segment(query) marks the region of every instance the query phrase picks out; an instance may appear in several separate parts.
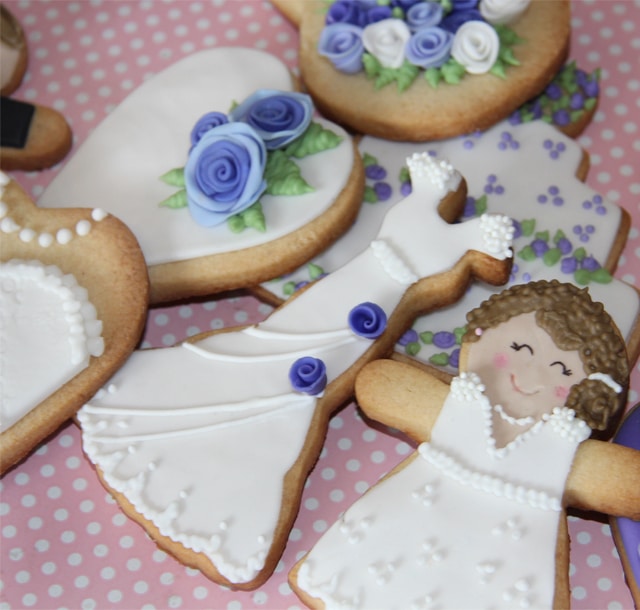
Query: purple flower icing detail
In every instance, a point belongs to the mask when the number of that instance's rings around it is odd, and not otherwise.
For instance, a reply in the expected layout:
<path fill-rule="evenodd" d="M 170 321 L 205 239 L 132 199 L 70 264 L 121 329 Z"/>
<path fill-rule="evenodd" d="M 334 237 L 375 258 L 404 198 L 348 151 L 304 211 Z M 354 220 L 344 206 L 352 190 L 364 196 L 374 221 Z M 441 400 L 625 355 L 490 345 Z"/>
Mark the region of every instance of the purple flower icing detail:
<path fill-rule="evenodd" d="M 326 15 L 325 22 L 328 25 L 335 23 L 347 23 L 360 26 L 364 24 L 364 16 L 363 11 L 359 3 L 351 0 L 338 0 L 331 5 L 328 10 Z"/>
<path fill-rule="evenodd" d="M 453 347 L 456 343 L 456 338 L 454 334 L 450 332 L 446 331 L 438 331 L 433 336 L 433 344 L 437 347 L 441 349 L 447 349 Z"/>
<path fill-rule="evenodd" d="M 318 53 L 328 58 L 337 70 L 353 75 L 363 69 L 362 56 L 364 49 L 362 38 L 362 28 L 349 23 L 336 23 L 325 26 L 320 35 L 318 45 Z"/>
<path fill-rule="evenodd" d="M 229 120 L 248 123 L 264 141 L 267 149 L 272 150 L 282 147 L 299 137 L 307 128 L 311 122 L 313 111 L 313 104 L 309 95 L 295 92 L 286 92 L 263 89 L 257 91 L 229 113 Z"/>
<path fill-rule="evenodd" d="M 443 10 L 442 5 L 436 2 L 427 1 L 414 4 L 407 9 L 406 16 L 406 22 L 412 32 L 422 28 L 435 26 L 439 24 L 443 15 Z"/>
<path fill-rule="evenodd" d="M 317 358 L 308 356 L 297 359 L 292 365 L 289 371 L 289 379 L 294 390 L 311 395 L 317 395 L 323 392 L 327 384 L 326 366 L 323 361 Z"/>
<path fill-rule="evenodd" d="M 386 182 L 378 182 L 374 185 L 374 189 L 378 199 L 378 201 L 387 201 L 391 197 L 392 191 L 392 187 Z"/>
<path fill-rule="evenodd" d="M 195 221 L 202 226 L 214 226 L 222 223 L 229 217 L 242 211 L 257 201 L 267 186 L 263 177 L 267 154 L 265 145 L 259 135 L 246 123 L 227 123 L 206 131 L 191 151 L 184 169 L 185 185 L 189 210 Z"/>
<path fill-rule="evenodd" d="M 387 317 L 383 309 L 375 303 L 369 302 L 363 302 L 352 309 L 349 314 L 348 318 L 348 322 L 351 329 L 356 335 L 369 339 L 376 339 L 383 333 L 386 328 L 387 322 Z"/>
<path fill-rule="evenodd" d="M 402 335 L 398 341 L 399 346 L 405 346 L 410 343 L 419 342 L 419 336 L 416 330 L 412 328 L 408 330 Z"/>
<path fill-rule="evenodd" d="M 436 68 L 441 66 L 446 62 L 450 55 L 450 51 L 453 43 L 453 34 L 438 27 L 425 27 L 416 31 L 411 37 L 407 43 L 405 49 L 405 56 L 411 63 L 424 69 L 433 67 Z"/>
<path fill-rule="evenodd" d="M 455 34 L 460 27 L 465 23 L 469 21 L 485 21 L 479 10 L 472 8 L 471 9 L 461 10 L 455 10 L 450 13 L 441 21 L 440 26 L 450 32 Z"/>
<path fill-rule="evenodd" d="M 191 144 L 193 147 L 199 141 L 206 132 L 215 127 L 229 122 L 226 114 L 219 112 L 209 112 L 202 116 L 195 124 L 190 134 Z"/>

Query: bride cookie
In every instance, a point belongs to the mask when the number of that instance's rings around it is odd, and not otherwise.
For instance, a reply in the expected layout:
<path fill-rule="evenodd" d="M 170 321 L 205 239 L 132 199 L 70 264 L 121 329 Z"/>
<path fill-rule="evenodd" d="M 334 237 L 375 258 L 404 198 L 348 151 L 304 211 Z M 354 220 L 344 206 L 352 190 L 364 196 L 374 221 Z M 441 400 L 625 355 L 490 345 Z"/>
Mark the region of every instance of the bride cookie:
<path fill-rule="evenodd" d="M 140 523 L 161 547 L 220 584 L 241 589 L 255 589 L 271 575 L 282 553 L 297 514 L 306 477 L 320 455 L 330 416 L 351 397 L 356 373 L 369 360 L 390 354 L 396 341 L 418 313 L 442 307 L 461 297 L 472 278 L 503 285 L 511 267 L 512 222 L 502 215 L 485 215 L 469 222 L 451 224 L 464 201 L 464 184 L 460 175 L 448 163 L 421 153 L 407 159 L 414 186 L 413 193 L 389 209 L 373 241 L 343 267 L 305 289 L 255 327 L 203 334 L 175 347 L 136 351 L 106 387 L 78 413 L 85 451 L 105 484 L 128 515 Z"/>
<path fill-rule="evenodd" d="M 521 0 L 512 2 L 489 0 L 443 3 L 418 0 L 393 1 L 384 6 L 370 0 L 336 0 L 332 2 L 306 1 L 298 8 L 288 0 L 277 3 L 294 20 L 299 19 L 300 39 L 300 73 L 305 86 L 324 115 L 358 132 L 392 140 L 425 141 L 443 139 L 488 128 L 506 117 L 545 88 L 566 60 L 570 38 L 570 6 L 568 1 Z"/>
<path fill-rule="evenodd" d="M 362 200 L 364 169 L 354 141 L 342 128 L 316 115 L 309 95 L 292 92 L 295 82 L 288 68 L 274 56 L 247 48 L 216 48 L 189 55 L 144 82 L 104 119 L 57 175 L 37 203 L 43 207 L 95 205 L 120 217 L 138 238 L 149 267 L 152 304 L 250 286 L 291 271 L 327 247 L 354 222 Z"/>
<path fill-rule="evenodd" d="M 312 608 L 368 608 L 569 607 L 569 548 L 564 508 L 569 506 L 640 518 L 640 452 L 589 438 L 592 433 L 608 430 L 625 403 L 629 372 L 624 341 L 603 307 L 574 285 L 543 281 L 518 285 L 492 296 L 469 314 L 459 374 L 449 384 L 414 366 L 385 359 L 366 365 L 356 379 L 356 399 L 368 417 L 403 431 L 420 444 L 416 452 L 375 485 L 330 528 L 290 573 L 290 583 L 302 600 Z"/>
<path fill-rule="evenodd" d="M 0 376 L 0 473 L 4 473 L 67 420 L 108 380 L 134 349 L 141 335 L 146 319 L 148 296 L 148 280 L 145 261 L 133 235 L 120 221 L 98 209 L 40 210 L 17 183 L 0 173 L 0 330 L 2 337 Z"/>

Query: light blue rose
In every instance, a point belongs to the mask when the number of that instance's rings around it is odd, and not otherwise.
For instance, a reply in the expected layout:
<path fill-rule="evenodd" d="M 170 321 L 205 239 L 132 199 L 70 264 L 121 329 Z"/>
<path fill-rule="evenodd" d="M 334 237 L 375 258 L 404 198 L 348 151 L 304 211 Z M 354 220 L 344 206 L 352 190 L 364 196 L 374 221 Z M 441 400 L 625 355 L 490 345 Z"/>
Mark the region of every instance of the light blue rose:
<path fill-rule="evenodd" d="M 185 186 L 189 210 L 196 223 L 205 226 L 213 226 L 223 223 L 227 218 L 244 210 L 257 201 L 266 188 L 266 182 L 263 177 L 267 155 L 266 148 L 263 141 L 253 128 L 244 123 L 233 122 L 214 127 L 205 132 L 190 152 L 184 171 Z"/>
<path fill-rule="evenodd" d="M 413 5 L 409 8 L 406 14 L 406 22 L 412 32 L 425 27 L 432 27 L 438 25 L 442 19 L 443 13 L 442 5 L 436 2 L 421 2 Z"/>
<path fill-rule="evenodd" d="M 430 27 L 417 30 L 410 38 L 405 48 L 405 56 L 411 63 L 424 69 L 441 67 L 447 60 L 450 56 L 453 40 L 453 34 L 438 27 Z"/>
<path fill-rule="evenodd" d="M 313 104 L 310 96 L 300 93 L 262 89 L 257 91 L 229 113 L 230 120 L 244 122 L 251 126 L 264 141 L 268 150 L 274 150 L 285 146 L 302 135 L 309 125 L 313 114 Z"/>
<path fill-rule="evenodd" d="M 362 28 L 348 23 L 334 23 L 325 27 L 321 32 L 318 43 L 318 53 L 328 58 L 337 70 L 350 74 L 355 74 L 363 69 L 362 58 L 364 47 L 362 41 Z"/>

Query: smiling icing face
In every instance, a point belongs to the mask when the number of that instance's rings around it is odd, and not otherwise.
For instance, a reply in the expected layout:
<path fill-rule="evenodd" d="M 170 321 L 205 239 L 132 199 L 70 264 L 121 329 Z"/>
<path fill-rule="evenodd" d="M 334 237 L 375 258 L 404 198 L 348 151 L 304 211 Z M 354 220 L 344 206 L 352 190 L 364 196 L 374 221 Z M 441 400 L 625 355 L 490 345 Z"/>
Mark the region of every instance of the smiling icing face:
<path fill-rule="evenodd" d="M 486 387 L 486 394 L 494 408 L 494 427 L 497 436 L 503 436 L 506 442 L 538 421 L 556 407 L 562 407 L 565 403 L 572 386 L 583 380 L 586 376 L 579 353 L 575 350 L 563 350 L 557 347 L 548 332 L 537 324 L 534 312 L 517 315 L 493 328 L 484 330 L 479 341 L 470 344 L 465 369 L 479 375 Z"/>

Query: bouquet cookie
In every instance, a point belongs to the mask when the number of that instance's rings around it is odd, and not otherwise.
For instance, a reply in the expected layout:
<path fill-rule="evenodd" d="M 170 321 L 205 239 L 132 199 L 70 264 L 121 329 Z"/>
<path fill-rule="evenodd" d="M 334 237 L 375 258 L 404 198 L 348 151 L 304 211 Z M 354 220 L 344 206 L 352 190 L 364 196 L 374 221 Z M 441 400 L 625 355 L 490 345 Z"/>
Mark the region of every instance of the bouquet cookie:
<path fill-rule="evenodd" d="M 624 340 L 601 304 L 591 300 L 587 290 L 552 280 L 513 286 L 489 298 L 469 314 L 459 374 L 448 383 L 410 365 L 384 359 L 365 366 L 356 379 L 356 400 L 370 418 L 405 432 L 418 443 L 417 451 L 367 491 L 321 538 L 290 574 L 290 582 L 302 600 L 312 608 L 352 608 L 569 607 L 569 544 L 564 511 L 567 505 L 637 519 L 640 515 L 640 451 L 589 437 L 610 431 L 625 404 L 629 371 Z"/>

